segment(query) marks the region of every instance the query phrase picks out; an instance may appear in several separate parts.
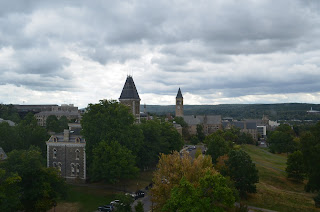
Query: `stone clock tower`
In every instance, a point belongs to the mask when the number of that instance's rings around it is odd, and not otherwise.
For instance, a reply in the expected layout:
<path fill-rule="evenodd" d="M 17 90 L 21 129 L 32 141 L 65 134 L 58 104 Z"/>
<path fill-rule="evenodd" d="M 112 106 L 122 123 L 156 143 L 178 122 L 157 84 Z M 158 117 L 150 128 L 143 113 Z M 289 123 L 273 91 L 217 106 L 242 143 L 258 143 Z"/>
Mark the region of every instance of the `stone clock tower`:
<path fill-rule="evenodd" d="M 175 113 L 176 117 L 183 117 L 183 98 L 180 88 L 179 88 L 176 98 L 176 111 Z"/>

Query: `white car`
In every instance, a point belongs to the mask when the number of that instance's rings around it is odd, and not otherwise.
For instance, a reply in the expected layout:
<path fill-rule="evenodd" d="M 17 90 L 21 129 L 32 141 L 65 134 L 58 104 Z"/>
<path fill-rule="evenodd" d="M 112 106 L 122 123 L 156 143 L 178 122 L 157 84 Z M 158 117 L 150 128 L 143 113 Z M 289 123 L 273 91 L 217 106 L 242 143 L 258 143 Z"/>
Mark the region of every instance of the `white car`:
<path fill-rule="evenodd" d="M 120 200 L 114 200 L 109 203 L 114 206 L 120 204 Z"/>

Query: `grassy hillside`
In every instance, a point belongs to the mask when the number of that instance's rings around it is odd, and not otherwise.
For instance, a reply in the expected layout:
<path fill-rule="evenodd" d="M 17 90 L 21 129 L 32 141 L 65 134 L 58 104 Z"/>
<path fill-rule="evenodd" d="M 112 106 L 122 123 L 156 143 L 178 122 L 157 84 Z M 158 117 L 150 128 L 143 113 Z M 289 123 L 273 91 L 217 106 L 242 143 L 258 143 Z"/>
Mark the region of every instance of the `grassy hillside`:
<path fill-rule="evenodd" d="M 286 174 L 285 172 L 287 157 L 286 155 L 279 155 L 273 154 L 265 150 L 255 146 L 249 145 L 243 145 L 242 147 L 251 157 L 254 162 L 255 162 L 259 172 L 260 181 L 257 185 L 257 193 L 249 196 L 248 200 L 244 202 L 249 205 L 273 210 L 280 211 L 320 211 L 320 209 L 316 209 L 314 206 L 313 196 L 316 194 L 305 193 L 304 188 L 304 183 L 297 183 L 286 178 Z"/>
<path fill-rule="evenodd" d="M 261 119 L 263 115 L 267 115 L 271 120 L 289 120 L 293 119 L 308 120 L 320 120 L 320 115 L 309 115 L 305 112 L 311 108 L 320 111 L 320 104 L 290 103 L 284 104 L 233 104 L 211 105 L 184 105 L 184 115 L 201 115 L 205 114 L 210 115 L 221 115 L 224 117 L 232 117 L 235 119 L 241 119 L 245 118 L 250 119 L 254 119 L 256 118 Z M 147 105 L 147 111 L 153 114 L 160 115 L 164 115 L 170 113 L 175 114 L 175 105 L 160 106 L 162 105 Z M 143 106 L 141 106 L 141 111 L 144 111 Z"/>

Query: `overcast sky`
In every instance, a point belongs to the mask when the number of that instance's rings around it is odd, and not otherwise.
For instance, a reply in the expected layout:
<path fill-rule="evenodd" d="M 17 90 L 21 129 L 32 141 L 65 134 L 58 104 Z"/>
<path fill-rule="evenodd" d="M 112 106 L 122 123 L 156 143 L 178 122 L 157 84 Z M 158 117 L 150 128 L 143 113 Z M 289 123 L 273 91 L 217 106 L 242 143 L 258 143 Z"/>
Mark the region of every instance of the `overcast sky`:
<path fill-rule="evenodd" d="M 140 0 L 120 1 L 62 1 L 2 0 L 0 4 L 0 103 L 27 104 L 74 104 L 82 108 L 101 99 L 118 99 L 128 74 L 132 75 L 141 99 L 141 103 L 166 105 L 175 103 L 175 97 L 180 86 L 186 104 L 282 103 L 287 102 L 320 103 L 320 0 L 255 0 L 239 1 L 235 0 L 161 1 Z"/>

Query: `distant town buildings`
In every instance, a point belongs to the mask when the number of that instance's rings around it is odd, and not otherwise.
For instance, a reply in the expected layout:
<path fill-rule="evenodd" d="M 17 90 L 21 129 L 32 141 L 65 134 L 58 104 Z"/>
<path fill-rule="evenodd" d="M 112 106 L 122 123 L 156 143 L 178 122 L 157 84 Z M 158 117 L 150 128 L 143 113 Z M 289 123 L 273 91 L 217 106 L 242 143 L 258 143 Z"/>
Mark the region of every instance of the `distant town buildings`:
<path fill-rule="evenodd" d="M 53 167 L 58 169 L 62 177 L 69 181 L 79 180 L 84 182 L 86 179 L 86 154 L 85 150 L 86 142 L 84 138 L 80 135 L 81 125 L 79 124 L 73 123 L 69 125 L 69 129 L 67 129 L 62 133 L 53 134 L 46 143 L 47 147 L 47 167 Z"/>
<path fill-rule="evenodd" d="M 50 110 L 40 112 L 35 114 L 36 119 L 39 126 L 46 126 L 46 121 L 49 116 L 52 115 L 56 116 L 59 120 L 62 116 L 64 116 L 69 120 L 76 120 L 79 122 L 81 118 L 80 112 L 78 111 L 78 107 L 76 107 L 72 104 L 63 104 L 60 106 L 52 106 L 50 109 Z"/>
<path fill-rule="evenodd" d="M 320 114 L 320 111 L 314 110 L 313 110 L 311 106 L 311 109 L 306 112 L 309 114 Z"/>

